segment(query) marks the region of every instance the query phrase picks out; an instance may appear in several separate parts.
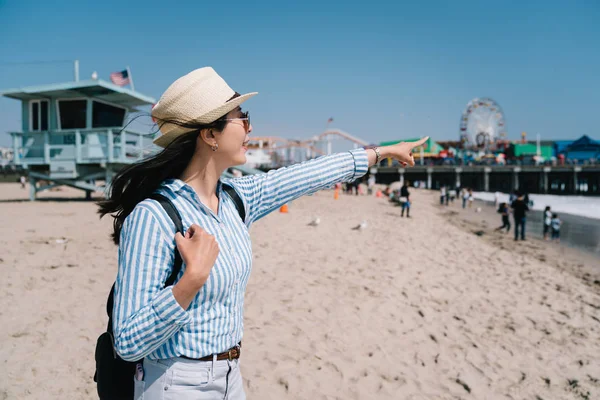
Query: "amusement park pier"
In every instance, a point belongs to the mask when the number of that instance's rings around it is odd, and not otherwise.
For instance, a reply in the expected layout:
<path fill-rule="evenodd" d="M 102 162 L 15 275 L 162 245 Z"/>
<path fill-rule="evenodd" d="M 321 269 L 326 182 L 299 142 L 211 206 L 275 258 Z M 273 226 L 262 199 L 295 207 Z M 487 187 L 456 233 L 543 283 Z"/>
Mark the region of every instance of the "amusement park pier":
<path fill-rule="evenodd" d="M 399 181 L 422 182 L 422 186 L 429 189 L 438 189 L 444 185 L 448 187 L 467 187 L 477 191 L 493 192 L 497 191 L 507 193 L 517 190 L 541 194 L 577 194 L 600 195 L 600 164 L 589 165 L 536 166 L 532 165 L 523 166 L 503 165 L 484 166 L 480 165 L 466 166 L 425 166 L 417 165 L 411 168 L 404 168 L 393 166 L 371 168 L 370 173 L 376 173 L 377 183 L 386 184 Z"/>

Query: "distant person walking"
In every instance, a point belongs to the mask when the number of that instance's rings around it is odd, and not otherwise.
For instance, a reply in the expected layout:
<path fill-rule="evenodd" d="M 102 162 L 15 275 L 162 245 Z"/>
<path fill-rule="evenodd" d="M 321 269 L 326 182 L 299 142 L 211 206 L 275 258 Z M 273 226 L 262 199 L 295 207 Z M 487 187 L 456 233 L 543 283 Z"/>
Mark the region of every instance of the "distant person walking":
<path fill-rule="evenodd" d="M 25 176 L 21 175 L 20 178 L 21 188 L 24 189 L 26 188 L 26 180 Z"/>
<path fill-rule="evenodd" d="M 530 194 L 526 193 L 524 195 L 524 199 L 525 203 L 529 206 L 527 207 L 532 207 L 533 205 L 533 201 L 530 200 L 529 195 Z"/>
<path fill-rule="evenodd" d="M 465 209 L 466 207 L 467 202 L 469 198 L 469 193 L 467 189 L 465 188 L 463 188 L 461 192 L 462 192 L 462 208 Z"/>
<path fill-rule="evenodd" d="M 473 191 L 474 190 L 470 189 L 468 191 L 468 207 L 471 208 L 474 200 Z"/>
<path fill-rule="evenodd" d="M 506 229 L 506 233 L 509 233 L 511 226 L 509 217 L 510 213 L 510 209 L 507 203 L 501 203 L 499 206 L 498 211 L 502 216 L 502 223 L 503 225 L 497 228 L 496 227 L 496 231 L 499 231 L 503 229 Z"/>
<path fill-rule="evenodd" d="M 457 193 L 456 189 L 450 189 L 448 192 L 449 201 L 453 203 L 456 198 L 457 194 Z M 447 198 L 446 204 L 448 205 L 448 200 Z"/>
<path fill-rule="evenodd" d="M 515 236 L 514 240 L 517 241 L 519 234 L 519 228 L 520 232 L 521 240 L 525 240 L 526 218 L 526 214 L 529 209 L 527 204 L 524 199 L 523 195 L 517 192 L 517 198 L 512 202 L 511 207 L 513 209 L 513 213 L 515 225 Z"/>
<path fill-rule="evenodd" d="M 373 194 L 374 186 L 375 188 L 376 179 L 374 174 L 371 174 L 368 179 L 367 183 L 368 189 L 368 195 L 372 195 Z"/>
<path fill-rule="evenodd" d="M 552 216 L 551 222 L 552 238 L 553 241 L 560 242 L 560 230 L 562 223 L 562 222 L 558 217 L 558 216 L 555 212 Z"/>
<path fill-rule="evenodd" d="M 551 208 L 550 206 L 546 206 L 543 217 L 543 234 L 544 240 L 548 240 L 550 235 L 551 227 L 552 215 Z"/>
<path fill-rule="evenodd" d="M 444 204 L 446 200 L 446 196 L 447 194 L 446 190 L 446 186 L 444 185 L 442 185 L 440 189 L 440 205 L 444 205 Z"/>
<path fill-rule="evenodd" d="M 401 217 L 404 217 L 404 213 L 406 209 L 406 214 L 407 218 L 410 218 L 410 205 L 411 207 L 410 198 L 410 194 L 408 190 L 408 182 L 405 182 L 403 186 L 401 187 L 400 192 L 400 198 L 399 198 L 401 206 L 402 206 Z"/>

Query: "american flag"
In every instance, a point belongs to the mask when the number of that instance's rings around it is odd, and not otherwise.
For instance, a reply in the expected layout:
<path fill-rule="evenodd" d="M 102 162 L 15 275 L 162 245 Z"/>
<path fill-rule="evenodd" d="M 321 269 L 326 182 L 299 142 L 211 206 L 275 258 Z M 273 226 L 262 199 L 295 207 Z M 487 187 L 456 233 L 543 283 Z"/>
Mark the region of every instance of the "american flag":
<path fill-rule="evenodd" d="M 113 83 L 119 86 L 123 86 L 129 84 L 130 84 L 130 79 L 127 70 L 122 70 L 124 71 L 114 72 L 110 74 L 110 78 L 112 82 Z"/>
<path fill-rule="evenodd" d="M 329 123 L 333 122 L 333 118 L 331 117 L 330 117 L 327 122 Z"/>

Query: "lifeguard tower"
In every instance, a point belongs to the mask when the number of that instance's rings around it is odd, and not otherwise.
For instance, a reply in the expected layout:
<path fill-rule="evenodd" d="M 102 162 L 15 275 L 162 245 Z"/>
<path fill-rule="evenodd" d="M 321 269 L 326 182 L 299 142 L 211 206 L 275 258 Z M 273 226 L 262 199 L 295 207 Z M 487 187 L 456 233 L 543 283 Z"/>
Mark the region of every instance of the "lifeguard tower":
<path fill-rule="evenodd" d="M 22 132 L 11 132 L 14 152 L 14 164 L 28 170 L 30 186 L 30 200 L 34 200 L 38 192 L 65 185 L 85 191 L 88 200 L 94 191 L 105 191 L 117 170 L 142 158 L 150 140 L 143 141 L 148 134 L 123 128 L 127 115 L 140 107 L 156 103 L 155 99 L 105 81 L 91 80 L 36 86 L 7 90 L 1 93 L 5 97 L 21 100 L 22 106 Z"/>

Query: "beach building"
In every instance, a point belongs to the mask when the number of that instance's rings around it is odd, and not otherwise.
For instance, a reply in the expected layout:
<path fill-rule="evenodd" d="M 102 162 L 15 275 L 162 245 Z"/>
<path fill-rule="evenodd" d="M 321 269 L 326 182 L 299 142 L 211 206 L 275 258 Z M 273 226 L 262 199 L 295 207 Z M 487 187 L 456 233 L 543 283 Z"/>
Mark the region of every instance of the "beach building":
<path fill-rule="evenodd" d="M 557 156 L 562 155 L 565 159 L 575 161 L 576 159 L 578 163 L 591 162 L 598 162 L 600 159 L 600 142 L 592 139 L 586 135 L 585 135 L 580 138 L 565 145 L 561 146 L 561 148 L 556 148 Z"/>
<path fill-rule="evenodd" d="M 6 97 L 21 101 L 22 131 L 8 133 L 12 136 L 14 165 L 27 169 L 30 185 L 30 199 L 34 200 L 38 192 L 58 186 L 70 186 L 84 191 L 89 199 L 92 192 L 104 190 L 119 169 L 138 160 L 144 156 L 150 140 L 147 134 L 123 128 L 129 114 L 138 111 L 140 107 L 155 104 L 155 99 L 132 90 L 101 80 L 87 80 L 27 87 L 5 90 L 1 94 Z"/>

